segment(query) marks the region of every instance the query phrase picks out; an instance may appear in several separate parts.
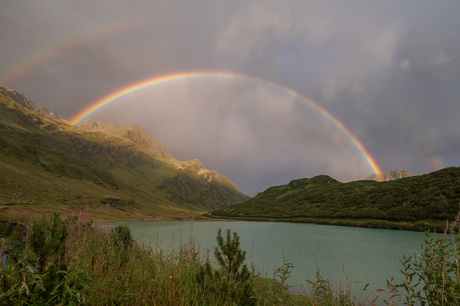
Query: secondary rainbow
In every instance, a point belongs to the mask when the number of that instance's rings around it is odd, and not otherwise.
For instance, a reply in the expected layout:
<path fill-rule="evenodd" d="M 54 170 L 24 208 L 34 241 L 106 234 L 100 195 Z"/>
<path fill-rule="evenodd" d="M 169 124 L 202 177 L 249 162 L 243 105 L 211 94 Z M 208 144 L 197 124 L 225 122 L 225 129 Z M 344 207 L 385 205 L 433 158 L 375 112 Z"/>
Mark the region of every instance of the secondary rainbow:
<path fill-rule="evenodd" d="M 122 30 L 145 23 L 146 19 L 131 19 L 126 21 L 119 21 L 90 28 L 71 36 L 65 37 L 30 53 L 26 56 L 19 59 L 14 62 L 7 67 L 0 71 L 0 83 L 11 84 L 23 76 L 31 72 L 43 63 L 61 53 L 74 47 L 82 45 L 87 42 L 108 34 L 117 33 Z"/>
<path fill-rule="evenodd" d="M 320 112 L 330 120 L 348 136 L 363 155 L 369 165 L 376 174 L 381 174 L 383 173 L 375 160 L 362 143 L 358 139 L 345 125 L 329 112 L 321 106 L 316 103 L 312 100 L 301 95 L 289 88 L 257 78 L 235 73 L 210 71 L 201 71 L 197 72 L 187 72 L 177 73 L 154 77 L 131 84 L 100 99 L 95 102 L 75 115 L 70 121 L 74 126 L 105 106 L 121 98 L 129 95 L 142 89 L 161 84 L 174 82 L 183 80 L 219 78 L 224 79 L 235 79 L 247 81 L 271 88 L 305 102 Z"/>
<path fill-rule="evenodd" d="M 425 154 L 427 157 L 429 163 L 433 171 L 437 171 L 443 168 L 444 168 L 443 162 L 441 158 L 441 157 L 435 155 L 434 150 L 427 144 L 423 142 L 421 145 L 422 150 Z"/>

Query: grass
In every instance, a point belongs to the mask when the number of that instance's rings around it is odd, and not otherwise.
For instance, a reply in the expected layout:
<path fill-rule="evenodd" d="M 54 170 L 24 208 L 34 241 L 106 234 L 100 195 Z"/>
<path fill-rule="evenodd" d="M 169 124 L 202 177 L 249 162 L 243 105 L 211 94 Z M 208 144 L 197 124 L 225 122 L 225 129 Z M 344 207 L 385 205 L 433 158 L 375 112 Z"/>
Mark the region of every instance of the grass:
<path fill-rule="evenodd" d="M 288 280 L 293 266 L 286 262 L 270 275 L 251 270 L 249 280 L 252 287 L 249 298 L 245 300 L 237 300 L 232 294 L 238 287 L 238 277 L 227 277 L 226 270 L 222 269 L 219 264 L 211 259 L 211 273 L 199 281 L 197 276 L 202 269 L 206 268 L 208 256 L 201 255 L 192 238 L 176 250 L 171 248 L 162 249 L 157 246 L 139 245 L 131 239 L 129 229 L 118 228 L 111 230 L 101 227 L 92 226 L 85 215 L 79 214 L 62 221 L 59 214 L 35 213 L 3 216 L 11 221 L 19 221 L 30 225 L 27 241 L 10 256 L 7 268 L 0 265 L 0 304 L 5 305 L 237 305 L 359 305 L 350 294 L 350 284 L 347 279 L 340 288 L 333 288 L 328 280 L 324 280 L 318 275 L 317 279 L 311 282 L 311 289 L 303 295 L 292 294 L 289 290 Z M 216 278 L 210 279 L 217 273 L 221 273 L 217 280 L 223 284 L 230 279 L 224 287 L 216 287 Z M 27 267 L 28 262 L 35 268 Z"/>

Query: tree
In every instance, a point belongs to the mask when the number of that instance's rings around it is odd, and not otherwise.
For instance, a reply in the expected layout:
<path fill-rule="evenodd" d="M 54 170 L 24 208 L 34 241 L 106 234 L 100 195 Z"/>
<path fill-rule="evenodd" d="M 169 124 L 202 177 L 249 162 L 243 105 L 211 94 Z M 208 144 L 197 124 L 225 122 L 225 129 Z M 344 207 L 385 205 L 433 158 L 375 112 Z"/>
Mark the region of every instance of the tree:
<path fill-rule="evenodd" d="M 236 232 L 233 232 L 233 239 L 230 230 L 227 230 L 226 239 L 222 238 L 222 231 L 219 227 L 217 238 L 218 247 L 215 248 L 214 254 L 218 264 L 219 268 L 214 272 L 208 259 L 203 267 L 201 267 L 196 277 L 203 290 L 208 290 L 222 295 L 225 302 L 235 302 L 239 305 L 255 305 L 255 300 L 252 296 L 253 292 L 252 276 L 246 264 L 242 264 L 245 259 L 246 251 L 242 251 L 239 246 L 239 237 Z"/>

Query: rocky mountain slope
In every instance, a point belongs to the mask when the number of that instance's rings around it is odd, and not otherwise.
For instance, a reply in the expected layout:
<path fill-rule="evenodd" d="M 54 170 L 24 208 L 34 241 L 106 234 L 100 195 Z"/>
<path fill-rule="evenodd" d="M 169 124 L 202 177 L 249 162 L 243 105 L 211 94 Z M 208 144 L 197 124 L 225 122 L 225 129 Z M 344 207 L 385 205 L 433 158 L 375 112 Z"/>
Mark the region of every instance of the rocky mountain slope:
<path fill-rule="evenodd" d="M 100 132 L 110 135 L 127 139 L 131 141 L 139 147 L 143 151 L 154 157 L 162 157 L 172 159 L 174 160 L 174 158 L 167 148 L 156 138 L 138 125 L 124 126 L 119 126 L 113 123 L 106 123 L 96 120 L 86 120 L 81 122 L 76 126 L 87 131 Z"/>
<path fill-rule="evenodd" d="M 388 173 L 384 174 L 376 175 L 378 174 L 373 174 L 368 177 L 358 180 L 369 180 L 380 181 L 381 179 L 384 181 L 388 181 L 402 178 L 414 176 L 410 173 L 404 170 L 399 169 L 395 169 Z"/>
<path fill-rule="evenodd" d="M 239 191 L 236 185 L 223 175 L 207 169 L 197 160 L 181 162 L 175 159 L 164 145 L 146 131 L 136 125 L 125 127 L 93 121 L 82 122 L 81 127 L 73 127 L 53 112 L 34 104 L 27 97 L 11 90 L 0 88 L 0 205 L 7 208 L 18 207 L 34 207 L 38 205 L 49 204 L 60 209 L 72 209 L 90 206 L 94 211 L 107 212 L 107 207 L 116 206 L 111 212 L 126 215 L 138 214 L 163 215 L 180 215 L 192 211 L 203 212 L 246 201 L 248 197 Z"/>

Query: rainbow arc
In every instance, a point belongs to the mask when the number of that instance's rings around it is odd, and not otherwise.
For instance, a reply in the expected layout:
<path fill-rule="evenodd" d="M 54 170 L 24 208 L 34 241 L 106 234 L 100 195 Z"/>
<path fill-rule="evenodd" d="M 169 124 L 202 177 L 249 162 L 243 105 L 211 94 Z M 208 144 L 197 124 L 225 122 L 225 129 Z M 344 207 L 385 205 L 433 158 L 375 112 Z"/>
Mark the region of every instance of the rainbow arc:
<path fill-rule="evenodd" d="M 383 173 L 375 160 L 362 143 L 343 123 L 324 108 L 316 103 L 312 100 L 299 94 L 291 89 L 277 84 L 253 77 L 229 72 L 203 71 L 197 72 L 183 72 L 154 77 L 131 84 L 104 97 L 96 101 L 89 106 L 79 112 L 70 119 L 70 123 L 74 126 L 94 113 L 113 102 L 119 99 L 130 95 L 140 90 L 161 84 L 170 83 L 184 80 L 197 79 L 211 79 L 215 78 L 226 79 L 234 79 L 248 81 L 274 89 L 304 102 L 320 112 L 342 130 L 358 149 L 374 172 L 379 175 Z"/>

